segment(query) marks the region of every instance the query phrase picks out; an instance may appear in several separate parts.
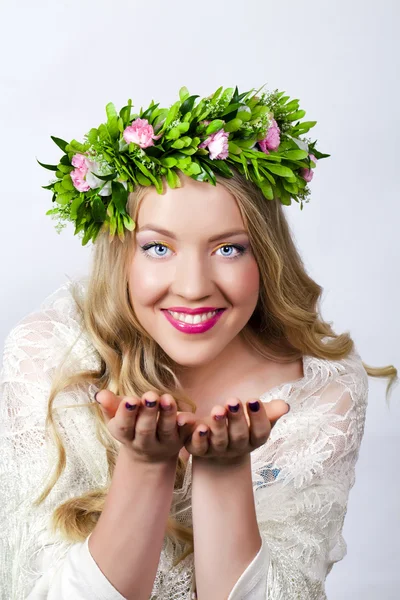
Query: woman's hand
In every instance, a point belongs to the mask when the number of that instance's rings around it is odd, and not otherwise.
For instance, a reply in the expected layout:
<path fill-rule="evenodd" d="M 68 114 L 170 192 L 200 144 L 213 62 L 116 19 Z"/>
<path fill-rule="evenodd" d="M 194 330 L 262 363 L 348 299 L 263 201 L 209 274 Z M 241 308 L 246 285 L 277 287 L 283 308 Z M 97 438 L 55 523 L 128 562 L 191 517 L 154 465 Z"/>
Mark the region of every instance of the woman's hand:
<path fill-rule="evenodd" d="M 273 426 L 278 419 L 289 411 L 289 406 L 284 400 L 274 400 L 265 404 L 257 399 L 250 399 L 247 403 L 247 415 L 240 400 L 234 397 L 229 399 L 225 407 L 218 405 L 214 406 L 209 417 L 200 419 L 193 433 L 185 444 L 186 450 L 192 455 L 207 459 L 211 458 L 222 463 L 235 462 L 266 442 Z M 183 423 L 185 428 L 188 419 L 192 424 L 192 413 L 180 413 L 178 423 Z M 230 410 L 229 406 L 237 407 L 236 412 Z M 252 411 L 250 406 L 259 407 L 257 411 Z M 206 435 L 200 435 L 200 431 L 206 431 Z"/>
<path fill-rule="evenodd" d="M 136 459 L 145 462 L 156 463 L 169 461 L 173 458 L 177 458 L 180 450 L 193 431 L 195 424 L 195 416 L 185 412 L 185 423 L 184 427 L 178 427 L 176 422 L 177 414 L 177 406 L 173 397 L 169 394 L 165 394 L 160 397 L 153 391 L 146 392 L 141 398 L 117 396 L 108 390 L 102 390 L 96 394 L 96 401 L 100 404 L 108 428 L 113 437 L 123 444 Z"/>

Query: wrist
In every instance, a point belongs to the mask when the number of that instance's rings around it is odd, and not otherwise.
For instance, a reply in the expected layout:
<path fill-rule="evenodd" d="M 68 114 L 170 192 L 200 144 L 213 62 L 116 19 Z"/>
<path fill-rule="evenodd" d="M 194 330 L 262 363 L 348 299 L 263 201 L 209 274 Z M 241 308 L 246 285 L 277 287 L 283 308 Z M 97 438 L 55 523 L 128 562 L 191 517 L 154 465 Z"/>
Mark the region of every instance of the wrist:
<path fill-rule="evenodd" d="M 168 470 L 176 470 L 179 453 L 171 457 L 165 458 L 158 460 L 152 460 L 151 458 L 139 455 L 138 453 L 133 451 L 125 445 L 121 445 L 118 455 L 118 462 L 122 462 L 125 464 L 129 464 L 137 468 L 142 468 L 149 471 Z"/>

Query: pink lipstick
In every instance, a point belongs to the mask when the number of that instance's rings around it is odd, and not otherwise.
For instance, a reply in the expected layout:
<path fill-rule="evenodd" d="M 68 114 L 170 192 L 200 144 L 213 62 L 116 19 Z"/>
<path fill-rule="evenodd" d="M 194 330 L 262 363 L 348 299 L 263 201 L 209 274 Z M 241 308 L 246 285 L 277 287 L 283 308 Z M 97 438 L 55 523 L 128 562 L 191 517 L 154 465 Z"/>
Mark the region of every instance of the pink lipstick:
<path fill-rule="evenodd" d="M 218 321 L 222 315 L 225 311 L 225 309 L 217 309 L 218 311 L 214 316 L 204 322 L 193 324 L 180 321 L 172 316 L 166 309 L 161 310 L 165 316 L 170 323 L 179 331 L 192 334 L 197 333 L 202 333 L 207 331 L 213 327 Z M 201 312 L 205 312 L 203 309 Z M 176 311 L 179 312 L 184 312 L 182 311 Z M 187 312 L 187 309 L 184 311 Z"/>

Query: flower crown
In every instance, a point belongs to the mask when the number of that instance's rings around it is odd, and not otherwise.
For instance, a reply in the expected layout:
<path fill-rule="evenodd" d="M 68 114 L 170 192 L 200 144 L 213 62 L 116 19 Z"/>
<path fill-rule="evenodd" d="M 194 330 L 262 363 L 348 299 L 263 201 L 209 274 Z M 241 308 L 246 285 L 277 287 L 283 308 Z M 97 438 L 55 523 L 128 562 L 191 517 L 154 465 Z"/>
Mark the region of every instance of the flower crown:
<path fill-rule="evenodd" d="M 239 94 L 238 89 L 221 87 L 212 95 L 197 102 L 199 96 L 190 94 L 186 87 L 181 88 L 178 101 L 168 109 L 160 107 L 152 101 L 147 109 L 131 115 L 132 100 L 117 113 L 113 102 L 106 105 L 107 122 L 85 134 L 83 144 L 74 139 L 69 143 L 57 137 L 50 136 L 64 153 L 58 165 L 49 165 L 36 161 L 43 167 L 55 172 L 57 179 L 43 188 L 53 191 L 52 201 L 58 205 L 46 213 L 59 221 L 55 228 L 59 234 L 69 220 L 75 223 L 75 235 L 80 232 L 83 246 L 96 238 L 101 230 L 108 230 L 110 242 L 116 234 L 124 242 L 124 229 L 132 231 L 136 225 L 126 211 L 128 195 L 137 185 L 148 186 L 154 185 L 158 193 L 163 194 L 163 177 L 171 188 L 180 187 L 179 171 L 196 180 L 216 184 L 216 174 L 229 178 L 233 176 L 231 166 L 258 186 L 267 200 L 278 200 L 285 205 L 291 205 L 291 197 L 300 204 L 301 211 L 310 193 L 307 184 L 312 179 L 317 160 L 330 156 L 316 151 L 314 142 L 299 137 L 315 126 L 316 121 L 300 122 L 306 113 L 299 109 L 299 99 L 291 100 L 281 92 L 263 92 L 259 95 L 260 90 Z"/>

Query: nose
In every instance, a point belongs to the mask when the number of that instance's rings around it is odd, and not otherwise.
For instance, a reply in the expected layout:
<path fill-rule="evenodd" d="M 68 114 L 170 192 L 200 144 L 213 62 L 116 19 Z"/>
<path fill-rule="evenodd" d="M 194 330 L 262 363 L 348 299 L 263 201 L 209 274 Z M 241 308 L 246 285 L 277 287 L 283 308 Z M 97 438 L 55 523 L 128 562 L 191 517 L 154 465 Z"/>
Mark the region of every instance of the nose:
<path fill-rule="evenodd" d="M 176 261 L 176 267 L 173 281 L 171 285 L 171 291 L 174 295 L 183 297 L 189 300 L 198 300 L 212 295 L 214 288 L 214 278 L 211 265 L 207 259 L 198 255 L 187 255 L 181 255 L 180 259 Z"/>

